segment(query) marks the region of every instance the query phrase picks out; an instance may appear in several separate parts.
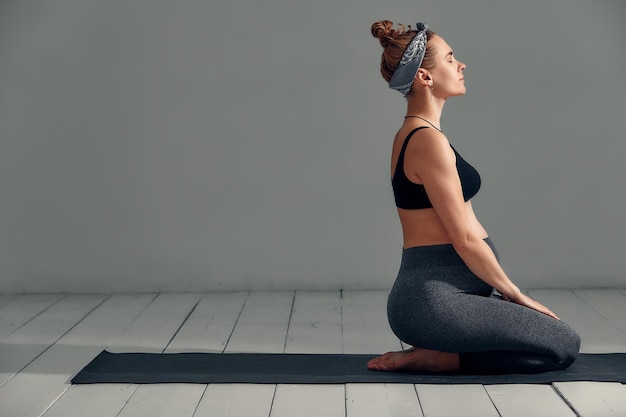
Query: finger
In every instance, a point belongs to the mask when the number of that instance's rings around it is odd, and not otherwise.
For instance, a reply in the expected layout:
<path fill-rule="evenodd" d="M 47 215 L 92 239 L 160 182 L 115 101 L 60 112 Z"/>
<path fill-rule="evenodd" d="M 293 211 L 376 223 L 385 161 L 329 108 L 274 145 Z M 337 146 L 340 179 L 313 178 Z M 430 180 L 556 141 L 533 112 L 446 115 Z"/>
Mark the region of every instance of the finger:
<path fill-rule="evenodd" d="M 534 309 L 539 312 L 547 315 L 551 317 L 560 321 L 560 319 L 556 314 L 546 307 L 541 304 L 537 302 L 534 302 L 533 305 L 529 305 L 530 308 Z"/>
<path fill-rule="evenodd" d="M 545 314 L 556 319 L 560 321 L 560 319 L 555 313 L 548 309 L 545 309 L 544 314 Z"/>
<path fill-rule="evenodd" d="M 558 320 L 560 320 L 560 318 L 552 311 L 548 308 L 540 304 L 545 313 L 546 314 Z"/>

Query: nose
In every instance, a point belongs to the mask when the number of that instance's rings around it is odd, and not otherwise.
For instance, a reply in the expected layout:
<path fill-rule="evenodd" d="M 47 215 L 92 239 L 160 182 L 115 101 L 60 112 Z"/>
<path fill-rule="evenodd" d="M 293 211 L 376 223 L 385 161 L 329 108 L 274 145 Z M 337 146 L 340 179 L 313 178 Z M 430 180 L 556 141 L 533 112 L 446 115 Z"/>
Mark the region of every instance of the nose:
<path fill-rule="evenodd" d="M 459 61 L 459 71 L 464 71 L 466 68 L 466 64 L 462 62 Z"/>

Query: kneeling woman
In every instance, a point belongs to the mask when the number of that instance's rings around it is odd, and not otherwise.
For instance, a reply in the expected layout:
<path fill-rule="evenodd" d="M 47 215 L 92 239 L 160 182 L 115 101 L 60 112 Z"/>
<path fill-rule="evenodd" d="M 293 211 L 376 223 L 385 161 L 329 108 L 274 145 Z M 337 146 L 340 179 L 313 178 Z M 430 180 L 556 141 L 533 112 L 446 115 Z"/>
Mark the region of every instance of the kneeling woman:
<path fill-rule="evenodd" d="M 497 253 L 485 230 L 476 218 L 470 200 L 480 188 L 480 176 L 450 144 L 440 127 L 440 119 L 445 102 L 449 97 L 463 95 L 466 90 L 463 72 L 466 66 L 457 59 L 447 43 L 421 23 L 407 30 L 401 25 L 395 29 L 391 21 L 379 21 L 372 25 L 372 33 L 383 46 L 381 73 L 391 88 L 400 91 L 407 99 L 407 113 L 394 141 L 392 153 L 392 184 L 403 232 L 404 245 L 401 267 L 388 300 L 388 317 L 392 330 L 404 342 L 415 347 L 401 352 L 390 352 L 368 362 L 369 369 L 382 371 L 407 370 L 442 372 L 458 371 L 470 373 L 533 373 L 567 368 L 576 358 L 580 345 L 580 336 L 546 307 L 522 293 L 501 268 Z M 494 288 L 503 296 L 493 296 Z"/>

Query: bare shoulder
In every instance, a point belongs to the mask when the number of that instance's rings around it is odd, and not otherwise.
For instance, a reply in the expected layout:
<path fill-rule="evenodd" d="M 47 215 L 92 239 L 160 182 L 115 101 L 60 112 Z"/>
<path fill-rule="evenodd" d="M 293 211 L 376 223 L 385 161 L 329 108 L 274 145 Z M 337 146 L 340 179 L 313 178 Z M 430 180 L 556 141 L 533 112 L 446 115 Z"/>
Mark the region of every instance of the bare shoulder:
<path fill-rule="evenodd" d="M 407 146 L 406 151 L 409 160 L 413 160 L 421 164 L 440 163 L 454 158 L 454 153 L 446 136 L 441 132 L 432 128 L 421 129 L 413 134 L 413 136 Z"/>

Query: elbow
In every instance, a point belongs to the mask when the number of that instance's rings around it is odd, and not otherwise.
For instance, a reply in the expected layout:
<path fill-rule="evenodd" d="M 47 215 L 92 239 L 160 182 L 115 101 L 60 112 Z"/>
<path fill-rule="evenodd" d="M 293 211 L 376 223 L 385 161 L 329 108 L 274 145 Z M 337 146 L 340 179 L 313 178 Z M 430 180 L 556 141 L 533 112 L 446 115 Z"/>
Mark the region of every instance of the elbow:
<path fill-rule="evenodd" d="M 476 242 L 482 240 L 477 236 L 470 233 L 463 233 L 465 234 L 460 234 L 451 238 L 451 242 L 455 250 L 459 255 L 463 256 L 463 255 L 473 251 L 476 246 Z"/>

